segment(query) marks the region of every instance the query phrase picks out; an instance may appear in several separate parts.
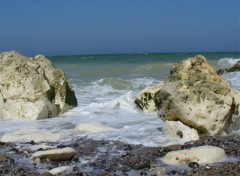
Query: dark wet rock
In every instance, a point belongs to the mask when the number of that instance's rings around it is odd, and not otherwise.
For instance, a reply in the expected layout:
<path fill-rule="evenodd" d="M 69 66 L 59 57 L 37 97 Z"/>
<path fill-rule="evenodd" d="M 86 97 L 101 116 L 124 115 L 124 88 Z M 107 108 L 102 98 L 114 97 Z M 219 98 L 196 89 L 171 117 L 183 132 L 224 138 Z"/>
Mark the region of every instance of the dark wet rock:
<path fill-rule="evenodd" d="M 193 169 L 198 168 L 199 168 L 199 164 L 196 162 L 191 162 L 187 165 L 191 168 L 195 168 Z"/>
<path fill-rule="evenodd" d="M 225 73 L 233 72 L 240 71 L 240 61 L 238 61 L 235 65 L 229 68 L 220 69 L 216 72 L 220 75 L 221 75 Z"/>
<path fill-rule="evenodd" d="M 5 145 L 6 143 L 0 141 L 0 145 Z"/>
<path fill-rule="evenodd" d="M 54 176 L 54 175 L 48 172 L 44 172 L 44 173 L 39 176 Z"/>

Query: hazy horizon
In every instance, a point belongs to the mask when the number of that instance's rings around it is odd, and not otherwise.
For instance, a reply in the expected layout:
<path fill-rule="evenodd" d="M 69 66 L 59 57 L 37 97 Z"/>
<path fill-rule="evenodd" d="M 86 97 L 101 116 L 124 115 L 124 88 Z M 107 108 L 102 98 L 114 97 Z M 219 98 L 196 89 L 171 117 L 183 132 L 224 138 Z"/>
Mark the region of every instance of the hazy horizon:
<path fill-rule="evenodd" d="M 0 0 L 0 52 L 12 50 L 15 50 L 25 55 L 32 55 L 43 54 L 48 56 L 67 55 L 120 54 L 145 53 L 164 53 L 197 52 L 240 52 L 240 1 L 236 0 L 227 1 L 223 0 L 201 1 L 192 1 L 186 0 L 178 1 L 154 0 L 150 1 L 136 0 L 129 1 L 125 0 L 119 1 L 114 1 L 106 0 L 100 1 L 94 0 L 90 1 L 84 0 L 79 1 L 74 0 L 70 3 L 64 0 L 40 1 L 36 1 L 26 0 L 22 1 L 14 0 Z"/>

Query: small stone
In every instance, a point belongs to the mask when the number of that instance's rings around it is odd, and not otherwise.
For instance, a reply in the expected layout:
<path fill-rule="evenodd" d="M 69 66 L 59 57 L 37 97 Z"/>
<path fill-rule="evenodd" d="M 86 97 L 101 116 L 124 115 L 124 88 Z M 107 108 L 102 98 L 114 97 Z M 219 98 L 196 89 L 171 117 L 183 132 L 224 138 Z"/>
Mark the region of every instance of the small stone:
<path fill-rule="evenodd" d="M 173 151 L 166 154 L 163 158 L 163 162 L 167 163 L 168 164 L 179 165 L 179 164 L 195 162 L 202 164 L 211 163 L 220 162 L 224 160 L 226 156 L 224 150 L 220 148 L 212 146 L 206 146 L 208 145 L 204 146 L 194 147 L 193 148 L 182 150 Z M 192 164 L 189 165 L 193 166 Z M 194 165 L 197 166 L 197 164 Z"/>
<path fill-rule="evenodd" d="M 56 149 L 41 151 L 35 152 L 31 157 L 32 161 L 35 162 L 37 158 L 44 159 L 48 159 L 52 161 L 65 161 L 70 160 L 78 153 L 75 150 L 69 147 L 65 147 L 67 148 Z"/>

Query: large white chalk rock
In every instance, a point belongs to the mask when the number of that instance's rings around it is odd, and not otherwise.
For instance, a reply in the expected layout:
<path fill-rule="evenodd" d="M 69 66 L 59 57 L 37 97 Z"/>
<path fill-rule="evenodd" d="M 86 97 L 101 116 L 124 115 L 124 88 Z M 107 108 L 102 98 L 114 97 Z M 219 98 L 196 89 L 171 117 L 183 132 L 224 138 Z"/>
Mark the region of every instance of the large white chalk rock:
<path fill-rule="evenodd" d="M 108 126 L 103 125 L 99 123 L 95 123 L 91 122 L 92 123 L 81 123 L 76 126 L 75 131 L 79 131 L 92 132 L 94 133 L 101 132 L 115 131 L 117 130 L 113 128 Z"/>
<path fill-rule="evenodd" d="M 73 149 L 69 147 L 65 147 L 67 148 L 51 149 L 52 150 L 39 151 L 35 152 L 31 157 L 31 159 L 34 163 L 39 161 L 37 160 L 39 159 L 47 159 L 53 161 L 65 161 L 70 160 L 77 154 L 76 150 Z"/>
<path fill-rule="evenodd" d="M 0 53 L 0 118 L 11 119 L 40 119 L 52 117 L 57 116 L 63 113 L 76 106 L 77 106 L 77 101 L 73 90 L 69 87 L 63 71 L 55 68 L 51 62 L 45 57 L 41 55 L 36 56 L 33 58 L 29 58 L 24 56 L 14 51 L 6 52 Z"/>
<path fill-rule="evenodd" d="M 8 133 L 2 136 L 1 141 L 1 142 L 10 143 L 18 143 L 22 142 L 23 143 L 32 141 L 37 142 L 58 142 L 62 137 L 61 135 L 56 133 L 52 133 L 48 131 L 45 131 L 34 128 L 25 128 L 20 130 L 12 133 Z"/>
<path fill-rule="evenodd" d="M 144 112 L 152 112 L 156 111 L 156 108 L 154 100 L 155 93 L 161 89 L 163 87 L 164 83 L 160 83 L 155 85 L 154 85 L 146 88 L 141 91 L 137 97 L 136 96 L 135 102 L 140 109 Z"/>
<path fill-rule="evenodd" d="M 155 103 L 157 108 L 157 112 L 160 118 L 164 120 L 181 121 L 186 125 L 195 129 L 200 133 L 204 133 L 212 135 L 229 132 L 239 113 L 238 109 L 239 105 L 239 94 L 233 93 L 238 91 L 231 88 L 230 84 L 221 76 L 218 75 L 215 71 L 208 63 L 204 57 L 199 55 L 195 57 L 184 60 L 174 65 L 170 72 L 170 75 L 164 85 L 155 95 Z"/>
<path fill-rule="evenodd" d="M 163 128 L 163 132 L 168 136 L 179 139 L 183 140 L 185 142 L 194 140 L 198 140 L 199 138 L 198 131 L 185 125 L 182 122 L 178 121 L 169 121 L 167 120 L 164 124 Z"/>
<path fill-rule="evenodd" d="M 226 156 L 224 150 L 218 147 L 211 146 L 205 145 L 207 146 L 192 147 L 194 148 L 189 149 L 173 151 L 168 153 L 164 156 L 162 160 L 167 164 L 176 165 L 192 162 L 196 162 L 200 164 L 208 164 L 220 162 L 224 160 Z"/>

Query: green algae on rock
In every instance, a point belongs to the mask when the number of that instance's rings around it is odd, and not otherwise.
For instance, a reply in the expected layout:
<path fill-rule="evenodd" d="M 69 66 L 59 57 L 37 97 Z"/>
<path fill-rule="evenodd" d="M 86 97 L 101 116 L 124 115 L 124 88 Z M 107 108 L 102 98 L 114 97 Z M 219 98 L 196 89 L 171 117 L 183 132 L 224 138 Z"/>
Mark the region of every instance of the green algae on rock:
<path fill-rule="evenodd" d="M 140 92 L 139 96 L 136 97 L 135 102 L 140 109 L 145 112 L 152 112 L 156 111 L 156 109 L 154 101 L 154 97 L 156 92 L 163 87 L 164 83 L 159 83 L 161 84 L 157 84 L 150 87 L 148 87 L 144 89 Z"/>
<path fill-rule="evenodd" d="M 220 69 L 216 72 L 220 75 L 221 75 L 225 73 L 233 72 L 240 71 L 240 61 L 238 61 L 235 65 L 229 68 Z"/>

